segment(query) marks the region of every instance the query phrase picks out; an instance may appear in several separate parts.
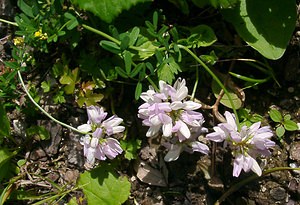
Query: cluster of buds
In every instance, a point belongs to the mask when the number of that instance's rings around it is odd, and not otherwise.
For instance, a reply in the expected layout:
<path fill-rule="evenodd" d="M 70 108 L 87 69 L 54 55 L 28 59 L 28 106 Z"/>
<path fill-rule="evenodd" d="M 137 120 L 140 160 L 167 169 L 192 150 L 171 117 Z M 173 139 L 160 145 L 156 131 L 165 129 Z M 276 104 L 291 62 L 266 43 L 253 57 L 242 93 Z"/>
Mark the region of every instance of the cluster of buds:
<path fill-rule="evenodd" d="M 251 170 L 261 177 L 262 171 L 257 161 L 256 160 L 257 156 L 268 156 L 272 153 L 268 149 L 275 146 L 275 142 L 271 141 L 270 139 L 273 135 L 272 131 L 268 126 L 260 127 L 262 122 L 257 122 L 251 125 L 250 127 L 244 126 L 239 130 L 234 115 L 228 112 L 225 112 L 226 123 L 221 123 L 213 128 L 215 132 L 206 135 L 206 138 L 212 141 L 219 142 L 224 142 L 223 147 L 229 147 L 232 152 L 234 158 L 233 167 L 233 176 L 238 177 L 243 169 L 246 173 Z"/>
<path fill-rule="evenodd" d="M 93 165 L 95 161 L 95 158 L 100 160 L 104 160 L 108 158 L 111 159 L 115 158 L 117 155 L 122 153 L 123 151 L 120 145 L 119 141 L 112 137 L 113 134 L 120 133 L 124 131 L 125 127 L 120 125 L 124 120 L 116 116 L 113 116 L 105 120 L 107 114 L 102 107 L 93 106 L 89 106 L 87 109 L 88 119 L 87 123 L 79 126 L 78 129 L 79 131 L 88 133 L 81 140 L 82 145 L 83 143 L 84 149 L 84 155 L 87 159 L 87 165 Z"/>
<path fill-rule="evenodd" d="M 148 91 L 141 94 L 141 98 L 146 102 L 139 107 L 138 116 L 139 118 L 143 119 L 142 124 L 149 127 L 149 128 L 146 134 L 147 137 L 153 137 L 157 135 L 161 132 L 164 139 L 164 145 L 168 150 L 168 152 L 164 158 L 165 161 L 173 161 L 177 159 L 182 151 L 193 152 L 200 152 L 208 155 L 209 148 L 204 144 L 198 141 L 197 139 L 199 135 L 208 130 L 202 126 L 204 122 L 203 114 L 195 111 L 201 107 L 201 104 L 188 100 L 188 89 L 185 80 L 179 78 L 172 87 L 163 81 L 159 81 L 159 92 L 156 91 L 150 86 Z"/>

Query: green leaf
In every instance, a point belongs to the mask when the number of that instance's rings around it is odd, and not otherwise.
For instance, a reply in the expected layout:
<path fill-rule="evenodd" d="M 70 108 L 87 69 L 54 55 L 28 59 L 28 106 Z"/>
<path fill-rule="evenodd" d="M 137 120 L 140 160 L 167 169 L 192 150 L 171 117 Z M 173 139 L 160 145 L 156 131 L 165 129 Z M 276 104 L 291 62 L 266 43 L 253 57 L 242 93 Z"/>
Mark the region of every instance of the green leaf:
<path fill-rule="evenodd" d="M 43 81 L 41 84 L 41 86 L 44 92 L 46 93 L 50 91 L 50 82 Z"/>
<path fill-rule="evenodd" d="M 277 127 L 275 133 L 276 131 L 276 135 L 280 138 L 285 134 L 285 128 L 281 125 Z"/>
<path fill-rule="evenodd" d="M 9 159 L 15 155 L 16 154 L 11 152 L 6 148 L 0 148 L 0 169 L 2 169 L 2 166 L 7 162 L 8 162 Z"/>
<path fill-rule="evenodd" d="M 282 115 L 279 111 L 275 109 L 271 109 L 269 112 L 270 118 L 275 122 L 281 122 L 283 119 Z"/>
<path fill-rule="evenodd" d="M 287 1 L 279 0 L 240 0 L 240 3 L 235 5 L 234 9 L 227 9 L 223 10 L 223 14 L 226 20 L 233 24 L 239 35 L 251 46 L 267 58 L 275 60 L 280 58 L 284 53 L 290 39 L 295 28 L 296 18 L 296 3 L 292 0 Z"/>
<path fill-rule="evenodd" d="M 140 50 L 138 50 L 138 54 L 134 56 L 134 59 L 137 60 L 143 61 L 154 55 L 156 50 L 158 47 L 154 45 L 153 44 L 151 41 L 147 41 L 145 42 L 137 48 Z"/>
<path fill-rule="evenodd" d="M 211 51 L 209 55 L 202 55 L 201 54 L 200 59 L 206 63 L 207 64 L 213 65 L 217 62 L 218 58 L 215 53 L 214 51 Z"/>
<path fill-rule="evenodd" d="M 212 45 L 217 39 L 214 32 L 212 28 L 206 25 L 199 25 L 195 27 L 190 29 L 191 35 L 185 40 L 180 40 L 182 41 L 186 41 L 188 47 L 197 48 L 202 47 L 206 47 Z"/>
<path fill-rule="evenodd" d="M 64 103 L 66 102 L 64 95 L 63 97 L 64 91 L 60 91 L 57 93 L 56 94 L 53 98 L 53 100 L 55 104 Z"/>
<path fill-rule="evenodd" d="M 286 114 L 285 116 L 284 114 L 284 121 L 289 120 L 291 119 L 291 115 L 290 114 Z"/>
<path fill-rule="evenodd" d="M 135 99 L 138 100 L 142 92 L 142 83 L 140 82 L 138 82 L 136 86 L 135 93 Z"/>
<path fill-rule="evenodd" d="M 80 8 L 91 12 L 100 18 L 107 23 L 111 23 L 123 10 L 129 10 L 130 8 L 138 3 L 142 3 L 150 0 L 100 0 L 102 1 L 96 0 L 72 0 L 72 3 L 77 4 Z"/>
<path fill-rule="evenodd" d="M 172 82 L 175 78 L 175 74 L 178 74 L 178 71 L 181 71 L 180 67 L 175 61 L 173 57 L 169 57 L 168 59 L 165 59 L 159 67 L 157 71 L 158 76 L 159 80 L 162 80 L 168 83 L 168 84 L 172 84 Z"/>
<path fill-rule="evenodd" d="M 104 40 L 103 39 L 100 43 L 100 46 L 109 51 L 115 54 L 119 54 L 121 53 L 121 49 L 120 46 L 119 46 L 115 43 L 110 41 Z"/>
<path fill-rule="evenodd" d="M 193 3 L 200 8 L 203 8 L 204 6 L 211 5 L 216 8 L 218 7 L 221 8 L 229 8 L 234 6 L 239 0 L 192 0 Z"/>
<path fill-rule="evenodd" d="M 289 131 L 294 131 L 298 130 L 298 126 L 297 123 L 291 120 L 285 120 L 283 123 L 285 129 Z"/>
<path fill-rule="evenodd" d="M 131 186 L 129 182 L 126 177 L 118 177 L 114 170 L 112 166 L 103 162 L 102 162 L 100 167 L 96 168 L 91 171 L 86 171 L 80 175 L 78 182 L 78 186 L 82 186 L 82 189 L 87 199 L 87 203 L 93 205 L 93 204 L 110 205 L 120 205 L 124 203 L 128 198 L 130 194 L 130 188 Z"/>
<path fill-rule="evenodd" d="M 50 139 L 50 135 L 48 131 L 45 127 L 41 126 L 33 125 L 32 126 L 26 129 L 26 134 L 31 137 L 33 137 L 33 135 L 36 140 L 45 140 Z"/>
<path fill-rule="evenodd" d="M 145 63 L 141 63 L 135 66 L 135 67 L 130 74 L 130 77 L 133 78 L 144 68 L 145 68 Z"/>
<path fill-rule="evenodd" d="M 68 30 L 72 30 L 73 28 L 77 27 L 79 23 L 78 22 L 75 16 L 74 16 L 70 13 L 66 12 L 65 14 L 64 12 L 64 16 L 68 19 L 69 19 L 69 20 L 66 25 Z"/>
<path fill-rule="evenodd" d="M 122 51 L 126 50 L 129 46 L 130 41 L 130 37 L 127 35 L 123 36 L 123 37 L 121 41 L 120 48 Z"/>
<path fill-rule="evenodd" d="M 122 148 L 125 152 L 124 157 L 129 160 L 136 159 L 138 154 L 138 149 L 140 149 L 141 145 L 141 143 L 142 141 L 138 139 L 132 139 L 128 140 L 124 140 L 120 141 L 121 146 Z"/>
<path fill-rule="evenodd" d="M 67 69 L 64 74 L 60 79 L 59 82 L 64 85 L 67 85 L 64 88 L 65 93 L 68 94 L 73 94 L 75 89 L 75 85 L 79 80 L 79 68 L 77 67 L 70 72 L 70 71 L 71 70 Z"/>
<path fill-rule="evenodd" d="M 125 69 L 125 70 L 128 76 L 131 72 L 131 66 L 132 62 L 131 53 L 129 51 L 125 51 L 124 54 Z"/>
<path fill-rule="evenodd" d="M 10 134 L 10 123 L 7 116 L 6 112 L 4 108 L 4 106 L 0 100 L 0 120 L 1 124 L 0 129 L 0 144 L 2 143 L 3 139 L 3 137 L 8 137 Z"/>
<path fill-rule="evenodd" d="M 85 94 L 85 96 L 82 96 L 78 97 L 77 101 L 77 105 L 78 103 L 79 107 L 81 107 L 85 104 L 87 106 L 96 105 L 98 101 L 99 103 L 104 97 L 104 95 L 100 93 L 93 93 L 93 91 L 91 90 L 87 90 Z"/>
<path fill-rule="evenodd" d="M 169 2 L 170 2 L 176 6 L 183 14 L 188 15 L 189 13 L 189 7 L 187 2 L 185 1 L 187 0 L 169 0 Z"/>
<path fill-rule="evenodd" d="M 115 69 L 118 75 L 119 75 L 124 78 L 128 78 L 128 76 L 126 72 L 121 68 L 118 66 L 116 66 Z"/>
<path fill-rule="evenodd" d="M 67 204 L 68 205 L 78 205 L 76 198 L 77 197 L 72 197 Z"/>
<path fill-rule="evenodd" d="M 34 18 L 33 9 L 32 7 L 34 6 L 26 4 L 24 0 L 18 0 L 17 4 L 18 6 L 22 11 L 23 12 L 28 16 L 32 18 Z"/>
<path fill-rule="evenodd" d="M 129 38 L 130 38 L 129 45 L 132 46 L 134 45 L 137 40 L 138 36 L 139 36 L 140 30 L 138 27 L 134 27 L 130 33 Z"/>
<path fill-rule="evenodd" d="M 236 94 L 231 90 L 227 88 L 227 92 L 228 91 L 231 98 L 233 102 L 235 109 L 240 109 L 243 103 L 241 99 L 239 98 L 237 94 Z M 213 79 L 212 84 L 212 90 L 216 98 L 218 98 L 219 94 L 221 90 L 221 88 Z M 232 106 L 228 97 L 226 94 L 224 94 L 220 102 L 220 103 L 229 108 L 232 108 Z"/>

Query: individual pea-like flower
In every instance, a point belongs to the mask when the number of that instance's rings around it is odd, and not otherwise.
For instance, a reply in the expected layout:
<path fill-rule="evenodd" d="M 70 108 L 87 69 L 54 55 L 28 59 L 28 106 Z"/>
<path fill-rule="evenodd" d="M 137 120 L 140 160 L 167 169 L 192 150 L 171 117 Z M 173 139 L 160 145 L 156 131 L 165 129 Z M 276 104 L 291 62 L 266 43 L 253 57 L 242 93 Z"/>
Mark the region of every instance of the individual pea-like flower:
<path fill-rule="evenodd" d="M 141 97 L 145 102 L 139 107 L 138 116 L 139 118 L 143 119 L 142 124 L 149 127 L 149 128 L 146 134 L 147 137 L 152 137 L 157 135 L 161 132 L 163 137 L 165 138 L 165 146 L 169 151 L 165 159 L 167 161 L 176 160 L 181 152 L 184 151 L 194 152 L 193 146 L 197 152 L 196 148 L 198 144 L 195 137 L 191 137 L 192 133 L 191 130 L 197 128 L 201 128 L 204 122 L 204 118 L 200 112 L 194 111 L 201 107 L 201 104 L 188 100 L 188 89 L 184 79 L 178 78 L 174 85 L 172 86 L 163 81 L 159 81 L 159 91 L 156 91 L 150 86 L 148 91 L 142 93 Z M 201 152 L 207 154 L 208 147 L 206 146 Z"/>
<path fill-rule="evenodd" d="M 250 127 L 244 126 L 239 130 L 235 120 L 234 114 L 232 114 L 226 111 L 225 113 L 226 123 L 221 123 L 214 127 L 214 132 L 207 134 L 206 137 L 209 140 L 217 142 L 224 142 L 224 147 L 228 146 L 231 150 L 234 158 L 233 167 L 233 176 L 238 177 L 243 169 L 246 173 L 251 170 L 261 177 L 262 171 L 259 165 L 256 160 L 256 157 L 261 156 L 259 155 L 266 156 L 272 155 L 269 149 L 276 145 L 270 138 L 273 136 L 272 130 L 268 126 L 260 127 L 262 122 L 257 122 L 251 125 Z"/>
<path fill-rule="evenodd" d="M 203 143 L 200 142 L 196 139 L 199 134 L 200 133 L 193 133 L 191 137 L 187 140 L 181 142 L 179 141 L 175 141 L 178 139 L 174 138 L 172 140 L 168 141 L 163 144 L 168 150 L 167 154 L 165 155 L 164 160 L 168 162 L 177 160 L 182 152 L 184 151 L 190 153 L 199 152 L 203 154 L 207 154 L 209 153 L 209 149 L 208 146 Z M 203 133 L 203 130 L 201 130 L 201 133 Z"/>
<path fill-rule="evenodd" d="M 91 134 L 86 134 L 81 140 L 82 145 L 83 143 L 84 149 L 84 155 L 87 159 L 87 164 L 93 165 L 95 161 L 95 158 L 101 160 L 106 160 L 107 158 L 112 159 L 123 152 L 122 148 L 120 147 L 120 143 L 115 139 L 111 137 L 114 134 L 123 132 L 125 129 L 125 127 L 119 125 L 124 121 L 115 115 L 105 120 L 107 114 L 102 107 L 93 106 L 89 106 L 87 109 L 88 120 L 86 124 L 81 125 L 77 128 L 82 132 L 86 132 L 87 133 L 91 132 Z"/>

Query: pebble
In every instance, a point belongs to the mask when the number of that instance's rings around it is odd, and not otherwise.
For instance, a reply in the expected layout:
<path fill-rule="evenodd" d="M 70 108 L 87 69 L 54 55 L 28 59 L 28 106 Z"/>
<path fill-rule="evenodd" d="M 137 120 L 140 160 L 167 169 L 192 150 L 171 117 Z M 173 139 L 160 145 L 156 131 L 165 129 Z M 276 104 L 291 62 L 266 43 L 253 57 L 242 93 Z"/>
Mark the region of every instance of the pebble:
<path fill-rule="evenodd" d="M 291 144 L 290 151 L 290 156 L 289 156 L 291 160 L 299 161 L 300 163 L 300 142 L 294 142 Z"/>
<path fill-rule="evenodd" d="M 76 182 L 76 181 L 79 176 L 79 171 L 77 170 L 70 170 L 66 171 L 66 172 L 64 176 L 64 178 L 67 182 L 71 183 L 72 182 Z"/>
<path fill-rule="evenodd" d="M 274 188 L 270 190 L 270 194 L 272 198 L 278 201 L 282 201 L 283 200 L 286 198 L 286 192 L 284 188 L 280 187 L 275 187 L 277 188 Z"/>
<path fill-rule="evenodd" d="M 293 93 L 295 90 L 295 88 L 293 87 L 289 87 L 288 90 L 289 93 Z"/>
<path fill-rule="evenodd" d="M 38 149 L 36 149 L 31 152 L 29 158 L 34 161 L 38 160 L 42 161 L 46 161 L 47 160 L 47 156 L 44 150 L 40 148 Z"/>

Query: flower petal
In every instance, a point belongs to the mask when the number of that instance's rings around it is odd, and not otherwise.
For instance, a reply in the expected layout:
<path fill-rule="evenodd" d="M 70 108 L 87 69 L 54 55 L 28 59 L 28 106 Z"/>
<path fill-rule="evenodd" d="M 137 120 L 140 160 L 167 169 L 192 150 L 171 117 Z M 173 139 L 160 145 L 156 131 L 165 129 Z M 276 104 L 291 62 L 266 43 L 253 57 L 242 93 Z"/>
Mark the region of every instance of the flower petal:
<path fill-rule="evenodd" d="M 91 131 L 92 129 L 90 124 L 84 124 L 79 126 L 78 125 L 77 129 L 82 132 L 86 132 L 87 133 Z"/>
<path fill-rule="evenodd" d="M 169 151 L 168 152 L 165 156 L 164 159 L 166 162 L 174 161 L 178 159 L 182 149 L 182 146 L 175 144 L 177 145 L 172 144 Z"/>

